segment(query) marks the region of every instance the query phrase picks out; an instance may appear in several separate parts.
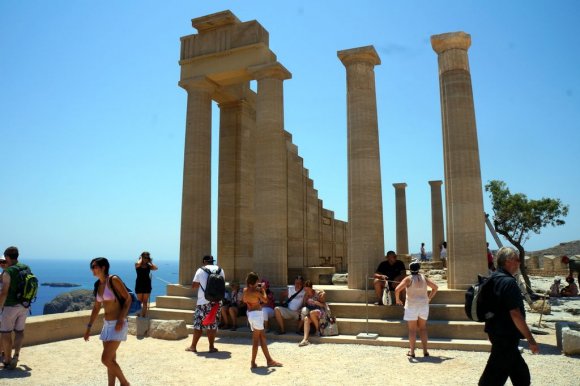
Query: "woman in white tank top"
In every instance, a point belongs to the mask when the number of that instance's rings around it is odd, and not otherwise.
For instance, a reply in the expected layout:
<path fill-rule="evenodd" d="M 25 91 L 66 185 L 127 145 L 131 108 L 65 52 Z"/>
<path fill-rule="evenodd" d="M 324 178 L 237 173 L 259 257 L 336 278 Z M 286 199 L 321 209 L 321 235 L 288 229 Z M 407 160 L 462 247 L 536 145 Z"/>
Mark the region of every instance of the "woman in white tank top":
<path fill-rule="evenodd" d="M 429 356 L 427 348 L 428 335 L 427 334 L 427 322 L 429 311 L 429 303 L 436 294 L 438 287 L 433 281 L 419 273 L 420 267 L 420 262 L 412 262 L 409 267 L 411 275 L 404 278 L 395 290 L 396 305 L 404 305 L 399 296 L 404 289 L 406 293 L 404 320 L 408 322 L 409 341 L 410 349 L 407 353 L 407 356 L 415 358 L 415 349 L 417 330 L 419 331 L 424 357 Z M 428 288 L 432 289 L 428 293 Z"/>

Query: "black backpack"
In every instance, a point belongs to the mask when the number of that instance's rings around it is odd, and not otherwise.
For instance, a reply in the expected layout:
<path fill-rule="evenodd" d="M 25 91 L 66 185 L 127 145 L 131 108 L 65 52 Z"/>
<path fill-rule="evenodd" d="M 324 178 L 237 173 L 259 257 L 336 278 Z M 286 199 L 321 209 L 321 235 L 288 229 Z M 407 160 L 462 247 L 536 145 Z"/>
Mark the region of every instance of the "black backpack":
<path fill-rule="evenodd" d="M 202 270 L 208 274 L 208 277 L 205 290 L 200 284 L 201 289 L 204 291 L 204 295 L 207 300 L 211 302 L 218 302 L 224 299 L 225 295 L 225 282 L 224 278 L 220 274 L 222 270 L 219 266 L 215 272 L 211 272 L 208 268 L 202 267 Z"/>
<path fill-rule="evenodd" d="M 484 322 L 494 317 L 494 314 L 492 304 L 492 299 L 493 281 L 494 275 L 487 277 L 479 275 L 478 276 L 477 282 L 468 288 L 465 294 L 465 310 L 467 317 L 471 320 L 478 322 Z"/>

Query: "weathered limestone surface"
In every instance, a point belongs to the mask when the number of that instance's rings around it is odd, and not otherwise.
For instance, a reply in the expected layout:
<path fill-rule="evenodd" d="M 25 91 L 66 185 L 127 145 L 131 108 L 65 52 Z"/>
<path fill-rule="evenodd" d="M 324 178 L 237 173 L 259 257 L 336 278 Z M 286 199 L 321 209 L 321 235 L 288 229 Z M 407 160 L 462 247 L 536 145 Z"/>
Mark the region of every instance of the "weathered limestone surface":
<path fill-rule="evenodd" d="M 440 180 L 428 181 L 431 188 L 431 203 L 432 225 L 432 261 L 441 261 L 441 255 L 440 244 L 445 240 L 444 233 L 443 211 L 442 206 L 442 198 L 441 189 L 442 181 Z"/>
<path fill-rule="evenodd" d="M 466 289 L 478 273 L 485 274 L 487 270 L 485 257 L 486 253 L 482 186 L 476 126 L 473 98 L 467 51 L 471 43 L 471 36 L 462 32 L 457 32 L 431 36 L 432 47 L 438 55 L 443 131 L 444 163 L 448 253 L 448 266 L 449 274 L 448 285 L 450 289 Z"/>
<path fill-rule="evenodd" d="M 151 319 L 149 322 L 149 327 L 148 336 L 153 338 L 169 340 L 177 340 L 187 338 L 188 334 L 185 320 L 165 320 Z"/>
<path fill-rule="evenodd" d="M 384 239 L 380 161 L 374 67 L 381 62 L 373 46 L 338 51 L 338 57 L 346 68 L 347 81 L 348 171 L 348 220 L 349 224 L 348 251 L 349 288 L 366 289 L 368 275 L 384 257 Z"/>
<path fill-rule="evenodd" d="M 407 185 L 406 183 L 394 183 L 393 185 L 395 189 L 396 217 L 396 250 L 397 254 L 409 254 L 408 239 L 407 210 L 406 209 L 406 196 L 405 189 Z"/>

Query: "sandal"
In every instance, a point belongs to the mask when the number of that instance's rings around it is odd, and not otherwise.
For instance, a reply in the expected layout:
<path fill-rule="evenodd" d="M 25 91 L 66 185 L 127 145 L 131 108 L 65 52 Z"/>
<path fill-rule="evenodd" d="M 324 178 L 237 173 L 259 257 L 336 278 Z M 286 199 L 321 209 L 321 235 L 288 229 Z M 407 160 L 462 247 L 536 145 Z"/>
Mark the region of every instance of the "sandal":
<path fill-rule="evenodd" d="M 311 343 L 307 340 L 303 340 L 299 343 L 299 347 L 303 347 L 308 345 Z"/>
<path fill-rule="evenodd" d="M 192 352 L 197 353 L 197 350 L 194 348 L 190 346 L 186 348 L 185 351 L 188 352 Z"/>
<path fill-rule="evenodd" d="M 412 351 L 408 351 L 406 355 L 409 357 L 414 358 L 415 358 L 415 354 L 413 353 L 410 352 Z"/>
<path fill-rule="evenodd" d="M 425 357 L 429 357 L 430 355 L 428 351 L 424 351 L 423 356 Z"/>
<path fill-rule="evenodd" d="M 276 361 L 274 361 L 267 363 L 267 366 L 270 367 L 280 367 L 284 366 L 280 363 Z"/>
<path fill-rule="evenodd" d="M 218 352 L 218 349 L 216 348 L 210 348 L 208 352 L 210 353 L 214 353 Z"/>

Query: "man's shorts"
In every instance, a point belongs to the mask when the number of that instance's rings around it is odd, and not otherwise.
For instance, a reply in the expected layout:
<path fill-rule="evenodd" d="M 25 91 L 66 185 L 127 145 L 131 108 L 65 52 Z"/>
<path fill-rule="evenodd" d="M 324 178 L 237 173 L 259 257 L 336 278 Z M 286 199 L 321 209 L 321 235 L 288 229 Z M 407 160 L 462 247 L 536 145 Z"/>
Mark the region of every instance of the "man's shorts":
<path fill-rule="evenodd" d="M 424 320 L 428 320 L 429 310 L 429 305 L 409 306 L 406 307 L 404 313 L 404 321 L 417 321 L 419 318 Z"/>
<path fill-rule="evenodd" d="M 254 311 L 248 311 L 247 314 L 247 319 L 249 324 L 252 331 L 257 330 L 264 330 L 264 315 L 262 310 L 258 310 Z"/>
<path fill-rule="evenodd" d="M 283 319 L 292 320 L 298 320 L 300 314 L 298 310 L 294 311 L 287 307 L 281 307 L 279 306 L 275 308 L 278 309 Z"/>
<path fill-rule="evenodd" d="M 21 332 L 25 330 L 25 324 L 29 309 L 22 306 L 23 305 L 18 304 L 13 306 L 5 306 L 3 310 L 1 319 L 0 324 L 0 332 L 5 333 L 14 331 Z"/>
<path fill-rule="evenodd" d="M 210 312 L 212 307 L 215 303 L 206 303 L 208 304 L 200 305 L 196 306 L 193 322 L 193 328 L 196 330 L 204 330 L 202 329 L 217 330 L 220 319 L 221 311 L 221 304 L 219 304 L 216 316 L 214 323 L 207 325 L 203 325 L 203 321 Z"/>
<path fill-rule="evenodd" d="M 122 329 L 116 332 L 115 327 L 117 323 L 117 320 L 104 320 L 103 327 L 100 335 L 100 339 L 104 342 L 113 341 L 126 341 L 127 339 L 128 328 L 128 324 L 127 320 L 124 321 Z"/>

